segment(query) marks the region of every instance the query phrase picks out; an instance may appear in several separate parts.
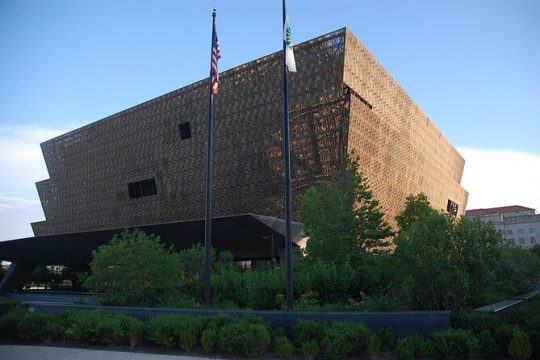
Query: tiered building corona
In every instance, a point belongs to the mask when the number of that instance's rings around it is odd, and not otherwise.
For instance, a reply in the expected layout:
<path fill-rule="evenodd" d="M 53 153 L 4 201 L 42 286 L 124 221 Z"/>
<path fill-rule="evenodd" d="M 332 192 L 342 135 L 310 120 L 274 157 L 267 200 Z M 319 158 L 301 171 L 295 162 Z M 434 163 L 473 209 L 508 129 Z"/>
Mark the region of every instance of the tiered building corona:
<path fill-rule="evenodd" d="M 460 185 L 465 161 L 416 104 L 348 29 L 342 29 L 295 46 L 298 72 L 290 75 L 290 103 L 293 211 L 297 221 L 299 204 L 306 188 L 328 179 L 344 155 L 352 153 L 358 156 L 361 169 L 391 224 L 395 225 L 394 218 L 403 208 L 407 195 L 426 193 L 434 207 L 462 214 L 466 206 L 468 194 Z M 158 224 L 204 217 L 206 127 L 207 123 L 208 81 L 202 80 L 45 142 L 41 145 L 50 178 L 36 184 L 47 220 L 31 224 L 36 236 Z M 221 73 L 219 94 L 215 98 L 214 142 L 213 207 L 215 217 L 250 213 L 283 218 L 284 179 L 282 145 L 282 52 L 277 52 Z"/>

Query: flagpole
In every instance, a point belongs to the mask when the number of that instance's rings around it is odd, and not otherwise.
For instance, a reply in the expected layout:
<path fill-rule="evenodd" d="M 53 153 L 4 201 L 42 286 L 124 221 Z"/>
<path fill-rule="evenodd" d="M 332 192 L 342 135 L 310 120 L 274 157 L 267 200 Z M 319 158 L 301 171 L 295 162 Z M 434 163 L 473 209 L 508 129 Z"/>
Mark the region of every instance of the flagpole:
<path fill-rule="evenodd" d="M 209 86 L 209 103 L 207 131 L 207 153 L 206 176 L 206 197 L 205 220 L 205 290 L 204 290 L 205 306 L 209 309 L 211 302 L 211 295 L 210 291 L 211 283 L 211 256 L 212 232 L 211 228 L 212 206 L 212 152 L 213 108 L 213 71 L 212 73 L 215 38 L 215 26 L 216 10 L 214 7 L 212 14 L 212 32 L 211 55 Z"/>
<path fill-rule="evenodd" d="M 285 173 L 285 211 L 286 231 L 285 235 L 286 255 L 287 281 L 287 294 L 286 298 L 287 302 L 287 309 L 292 311 L 293 305 L 293 283 L 292 260 L 291 216 L 291 182 L 290 159 L 290 146 L 289 123 L 288 85 L 288 70 L 286 62 L 286 50 L 287 45 L 284 33 L 283 44 L 283 86 L 284 108 L 284 122 L 283 131 L 284 151 Z M 286 20 L 286 0 L 283 0 L 283 28 L 285 28 Z"/>

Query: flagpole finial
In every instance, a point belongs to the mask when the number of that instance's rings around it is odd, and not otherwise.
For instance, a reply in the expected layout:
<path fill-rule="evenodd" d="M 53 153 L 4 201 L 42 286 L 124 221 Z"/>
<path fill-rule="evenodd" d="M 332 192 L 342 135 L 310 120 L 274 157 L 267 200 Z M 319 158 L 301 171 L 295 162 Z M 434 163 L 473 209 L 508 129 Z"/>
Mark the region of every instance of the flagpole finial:
<path fill-rule="evenodd" d="M 215 17 L 216 15 L 216 8 L 214 7 L 213 9 L 212 16 Z"/>

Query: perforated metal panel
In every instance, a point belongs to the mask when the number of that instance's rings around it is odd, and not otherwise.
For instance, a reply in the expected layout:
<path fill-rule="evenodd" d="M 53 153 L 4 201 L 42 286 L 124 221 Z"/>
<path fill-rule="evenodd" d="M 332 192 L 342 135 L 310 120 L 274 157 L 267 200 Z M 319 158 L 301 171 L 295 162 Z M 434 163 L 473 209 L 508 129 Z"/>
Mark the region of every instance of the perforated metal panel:
<path fill-rule="evenodd" d="M 389 221 L 401 210 L 406 195 L 424 191 L 437 206 L 444 198 L 444 207 L 449 198 L 465 209 L 467 194 L 459 185 L 464 163 L 462 158 L 396 83 L 348 30 L 342 29 L 295 46 L 298 72 L 290 76 L 290 114 L 291 124 L 293 213 L 297 220 L 300 199 L 307 187 L 328 179 L 346 152 L 360 155 L 362 169 L 384 207 Z M 32 224 L 35 235 L 54 234 L 151 224 L 199 218 L 204 217 L 205 152 L 208 92 L 208 80 L 202 80 L 43 143 L 42 150 L 51 178 L 36 184 L 47 220 Z M 224 72 L 220 75 L 220 89 L 215 99 L 213 216 L 251 213 L 284 217 L 283 203 L 284 179 L 281 129 L 283 116 L 281 53 L 275 53 Z M 154 178 L 158 194 L 134 199 L 129 198 L 128 183 Z M 180 140 L 179 123 L 190 122 L 191 138 Z"/>
<path fill-rule="evenodd" d="M 344 83 L 352 89 L 349 134 L 349 152 L 359 154 L 361 169 L 368 178 L 368 182 L 387 213 L 390 224 L 395 225 L 394 218 L 404 207 L 404 200 L 408 195 L 423 192 L 427 195 L 433 207 L 439 210 L 445 210 L 449 199 L 459 205 L 459 215 L 463 215 L 469 195 L 460 185 L 465 161 L 461 156 L 429 119 L 391 76 L 347 28 L 345 31 L 346 43 L 344 73 Z M 373 107 L 369 109 L 361 99 L 365 99 Z"/>

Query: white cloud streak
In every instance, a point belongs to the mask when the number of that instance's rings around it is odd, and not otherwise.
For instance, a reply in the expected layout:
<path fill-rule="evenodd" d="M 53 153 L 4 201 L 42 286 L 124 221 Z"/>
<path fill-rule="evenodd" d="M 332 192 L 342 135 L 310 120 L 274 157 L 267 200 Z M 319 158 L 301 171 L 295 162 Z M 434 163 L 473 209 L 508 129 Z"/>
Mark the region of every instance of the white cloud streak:
<path fill-rule="evenodd" d="M 39 200 L 35 200 L 23 198 L 0 196 L 0 241 L 9 240 L 25 237 L 33 236 L 30 223 L 42 220 L 44 219 L 41 205 Z"/>
<path fill-rule="evenodd" d="M 462 185 L 469 193 L 468 209 L 487 208 L 511 205 L 519 205 L 534 208 L 540 211 L 540 154 L 534 154 L 511 150 L 494 150 L 467 148 L 457 148 L 466 161 Z"/>
<path fill-rule="evenodd" d="M 49 178 L 41 151 L 40 143 L 66 132 L 71 128 L 46 128 L 40 125 L 26 124 L 0 124 L 0 167 L 2 174 L 0 178 L 0 241 L 24 237 L 33 236 L 30 223 L 44 219 L 44 217 L 35 186 L 35 182 Z"/>

